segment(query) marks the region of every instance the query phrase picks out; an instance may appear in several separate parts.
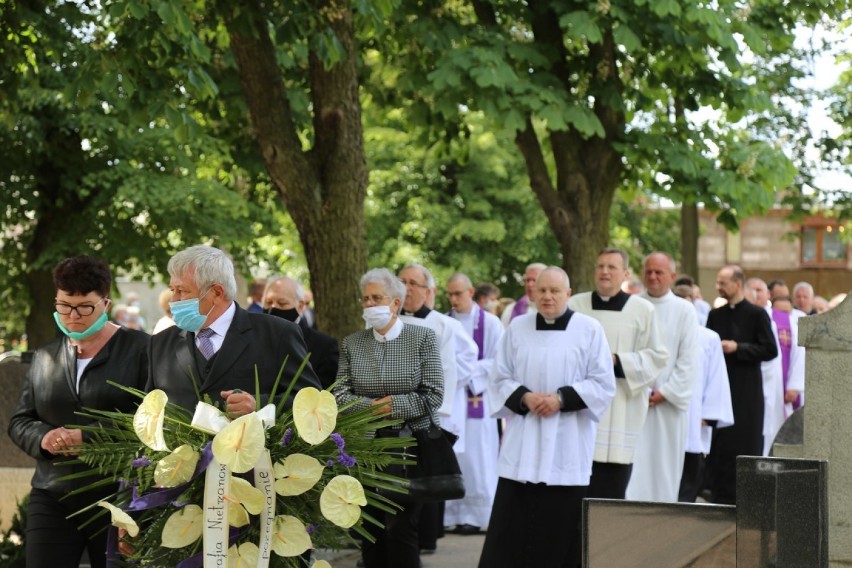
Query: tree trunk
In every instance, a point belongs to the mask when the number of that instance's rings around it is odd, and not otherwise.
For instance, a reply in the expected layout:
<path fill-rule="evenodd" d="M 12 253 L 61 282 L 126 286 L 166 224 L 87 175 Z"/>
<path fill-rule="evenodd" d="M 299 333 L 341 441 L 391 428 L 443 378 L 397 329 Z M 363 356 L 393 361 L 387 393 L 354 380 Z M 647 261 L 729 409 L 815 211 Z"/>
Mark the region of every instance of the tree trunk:
<path fill-rule="evenodd" d="M 699 227 L 698 208 L 696 204 L 683 203 L 681 207 L 681 255 L 680 272 L 690 275 L 697 281 L 699 276 L 698 271 L 698 249 Z"/>
<path fill-rule="evenodd" d="M 268 171 L 296 225 L 306 254 L 317 310 L 317 323 L 321 329 L 339 338 L 361 328 L 358 281 L 367 266 L 365 221 L 363 210 L 368 174 L 364 152 L 352 13 L 348 7 L 322 1 L 316 12 L 327 18 L 326 23 L 333 29 L 345 52 L 343 60 L 327 70 L 314 53 L 310 55 L 309 78 L 313 107 L 314 145 L 307 153 L 303 149 L 289 105 L 287 94 L 262 8 L 255 6 L 250 33 L 234 22 L 228 23 L 231 42 L 256 137 Z"/>

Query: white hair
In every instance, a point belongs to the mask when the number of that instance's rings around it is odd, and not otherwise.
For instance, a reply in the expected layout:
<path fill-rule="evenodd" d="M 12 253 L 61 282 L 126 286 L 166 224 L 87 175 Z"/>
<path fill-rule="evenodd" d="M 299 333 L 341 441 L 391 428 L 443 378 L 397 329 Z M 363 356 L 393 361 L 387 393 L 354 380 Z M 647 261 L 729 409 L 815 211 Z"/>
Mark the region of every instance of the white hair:
<path fill-rule="evenodd" d="M 385 268 L 377 268 L 370 270 L 361 277 L 360 282 L 360 288 L 362 293 L 368 284 L 377 284 L 381 286 L 385 292 L 393 299 L 404 300 L 406 293 L 406 288 L 402 283 L 392 272 Z"/>
<path fill-rule="evenodd" d="M 194 269 L 194 281 L 199 290 L 209 290 L 213 285 L 218 284 L 224 288 L 225 298 L 232 301 L 236 296 L 237 290 L 233 264 L 229 257 L 220 249 L 204 245 L 198 245 L 183 250 L 177 253 L 169 260 L 167 270 L 171 277 L 181 278 L 185 277 Z"/>
<path fill-rule="evenodd" d="M 306 294 L 305 289 L 298 280 L 288 277 L 275 277 L 268 283 L 263 292 L 263 298 L 265 299 L 267 293 L 272 286 L 280 282 L 286 282 L 294 284 L 295 290 L 295 298 L 296 302 L 304 301 Z"/>
<path fill-rule="evenodd" d="M 421 271 L 426 281 L 426 287 L 429 289 L 435 289 L 436 285 L 435 280 L 431 272 L 424 266 L 420 264 L 413 263 L 405 266 L 400 270 L 400 273 L 405 270 L 411 268 Z"/>

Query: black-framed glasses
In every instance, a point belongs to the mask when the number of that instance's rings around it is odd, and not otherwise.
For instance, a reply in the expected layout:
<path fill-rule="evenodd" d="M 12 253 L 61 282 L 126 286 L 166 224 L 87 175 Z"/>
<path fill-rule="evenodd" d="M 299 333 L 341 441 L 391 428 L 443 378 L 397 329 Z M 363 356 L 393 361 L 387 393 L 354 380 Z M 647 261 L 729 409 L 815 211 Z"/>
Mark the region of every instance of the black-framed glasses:
<path fill-rule="evenodd" d="M 103 302 L 105 298 L 103 298 L 94 304 L 86 304 L 72 305 L 60 302 L 56 302 L 54 305 L 55 311 L 61 315 L 70 315 L 72 311 L 76 311 L 79 316 L 85 317 L 93 314 L 97 305 Z"/>
<path fill-rule="evenodd" d="M 387 295 L 383 295 L 373 294 L 374 295 L 364 296 L 359 298 L 361 305 L 375 304 L 379 304 L 384 300 L 391 297 Z"/>

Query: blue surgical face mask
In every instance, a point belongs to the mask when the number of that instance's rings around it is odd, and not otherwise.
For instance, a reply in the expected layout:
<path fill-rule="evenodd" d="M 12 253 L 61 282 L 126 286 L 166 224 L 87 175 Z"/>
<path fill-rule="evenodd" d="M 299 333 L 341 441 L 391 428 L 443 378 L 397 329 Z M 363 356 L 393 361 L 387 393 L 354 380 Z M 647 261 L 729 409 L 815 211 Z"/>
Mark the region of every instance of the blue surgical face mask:
<path fill-rule="evenodd" d="M 81 332 L 73 332 L 69 330 L 62 324 L 59 312 L 54 312 L 54 318 L 57 325 L 62 332 L 71 339 L 77 341 L 88 338 L 102 330 L 108 320 L 108 317 L 105 309 L 95 322 L 87 329 Z"/>
<path fill-rule="evenodd" d="M 209 288 L 203 295 L 197 298 L 193 298 L 169 303 L 175 325 L 181 329 L 193 333 L 197 333 L 202 327 L 213 308 L 206 315 L 200 313 L 199 308 L 200 299 L 204 297 L 209 292 Z"/>

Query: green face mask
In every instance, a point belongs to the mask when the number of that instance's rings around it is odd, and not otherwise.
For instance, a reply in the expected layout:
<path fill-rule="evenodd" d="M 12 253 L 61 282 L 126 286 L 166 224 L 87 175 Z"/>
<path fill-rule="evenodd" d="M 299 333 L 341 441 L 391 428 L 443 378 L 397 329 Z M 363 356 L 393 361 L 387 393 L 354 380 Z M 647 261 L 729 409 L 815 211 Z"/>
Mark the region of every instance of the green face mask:
<path fill-rule="evenodd" d="M 67 329 L 61 322 L 60 316 L 57 311 L 53 313 L 56 324 L 65 335 L 74 340 L 83 340 L 99 332 L 104 327 L 108 320 L 108 318 L 105 309 L 95 322 L 88 328 L 81 332 L 73 332 Z"/>

